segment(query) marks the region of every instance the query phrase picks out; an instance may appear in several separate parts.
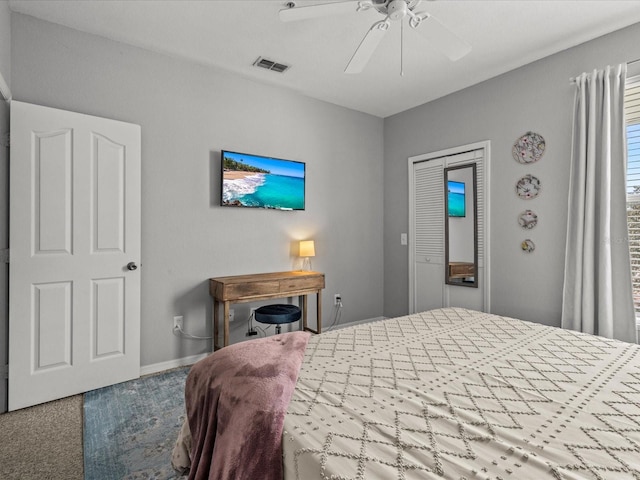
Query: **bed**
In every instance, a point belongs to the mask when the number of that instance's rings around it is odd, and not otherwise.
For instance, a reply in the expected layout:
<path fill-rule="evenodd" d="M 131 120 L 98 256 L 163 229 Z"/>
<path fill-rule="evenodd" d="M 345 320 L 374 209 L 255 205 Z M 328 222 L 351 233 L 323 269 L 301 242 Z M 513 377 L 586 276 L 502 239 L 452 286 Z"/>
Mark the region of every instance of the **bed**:
<path fill-rule="evenodd" d="M 341 479 L 544 479 L 640 479 L 640 346 L 499 316 L 450 307 L 328 332 L 308 338 L 297 377 L 278 435 L 282 458 L 278 473 L 288 480 Z"/>

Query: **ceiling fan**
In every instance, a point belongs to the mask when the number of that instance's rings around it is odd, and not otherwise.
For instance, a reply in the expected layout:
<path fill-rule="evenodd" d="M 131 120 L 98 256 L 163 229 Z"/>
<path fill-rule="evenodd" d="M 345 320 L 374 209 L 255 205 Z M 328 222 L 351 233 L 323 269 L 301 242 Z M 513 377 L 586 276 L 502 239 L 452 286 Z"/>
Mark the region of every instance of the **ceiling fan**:
<path fill-rule="evenodd" d="M 287 3 L 287 9 L 280 10 L 279 15 L 281 20 L 286 22 L 317 18 L 327 16 L 364 11 L 373 8 L 386 17 L 372 25 L 351 58 L 345 69 L 345 73 L 359 73 L 363 70 L 390 26 L 392 22 L 402 22 L 407 17 L 409 26 L 421 34 L 437 49 L 452 61 L 456 61 L 470 52 L 471 46 L 438 21 L 429 13 L 415 11 L 422 0 L 360 0 L 329 3 L 298 7 L 292 2 Z"/>

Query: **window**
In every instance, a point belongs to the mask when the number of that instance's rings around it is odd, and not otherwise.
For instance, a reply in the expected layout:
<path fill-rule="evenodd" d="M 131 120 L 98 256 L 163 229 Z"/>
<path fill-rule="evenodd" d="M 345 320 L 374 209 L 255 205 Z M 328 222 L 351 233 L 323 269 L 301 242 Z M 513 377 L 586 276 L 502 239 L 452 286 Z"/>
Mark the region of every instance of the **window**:
<path fill-rule="evenodd" d="M 628 232 L 630 252 L 634 302 L 636 317 L 640 323 L 640 76 L 627 78 L 624 102 L 627 140 L 627 152 L 628 156 L 627 171 L 627 202 Z"/>

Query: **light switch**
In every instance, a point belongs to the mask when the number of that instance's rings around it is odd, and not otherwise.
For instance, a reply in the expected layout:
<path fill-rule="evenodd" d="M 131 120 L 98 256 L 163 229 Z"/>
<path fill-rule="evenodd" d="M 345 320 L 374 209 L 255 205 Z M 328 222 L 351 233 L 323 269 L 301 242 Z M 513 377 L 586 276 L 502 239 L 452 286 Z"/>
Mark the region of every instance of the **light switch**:
<path fill-rule="evenodd" d="M 401 233 L 401 245 L 406 245 L 408 244 L 408 240 L 407 233 Z"/>

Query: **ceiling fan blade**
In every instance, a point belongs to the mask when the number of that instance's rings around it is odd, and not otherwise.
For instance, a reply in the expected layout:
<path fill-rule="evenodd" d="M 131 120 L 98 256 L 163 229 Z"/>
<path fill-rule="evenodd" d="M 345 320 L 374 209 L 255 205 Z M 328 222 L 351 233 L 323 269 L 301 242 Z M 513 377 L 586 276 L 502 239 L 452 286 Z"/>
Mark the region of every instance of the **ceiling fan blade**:
<path fill-rule="evenodd" d="M 360 73 L 366 65 L 391 24 L 387 20 L 383 20 L 374 24 L 367 33 L 350 60 L 344 72 L 349 74 Z"/>
<path fill-rule="evenodd" d="M 420 33 L 440 51 L 452 61 L 456 61 L 468 54 L 471 50 L 472 46 L 438 21 L 433 16 L 428 15 L 416 23 L 410 21 L 410 26 Z"/>
<path fill-rule="evenodd" d="M 359 2 L 355 1 L 346 1 L 340 2 L 322 4 L 307 6 L 289 8 L 279 11 L 280 20 L 285 22 L 302 20 L 322 17 L 356 12 L 359 7 Z"/>

